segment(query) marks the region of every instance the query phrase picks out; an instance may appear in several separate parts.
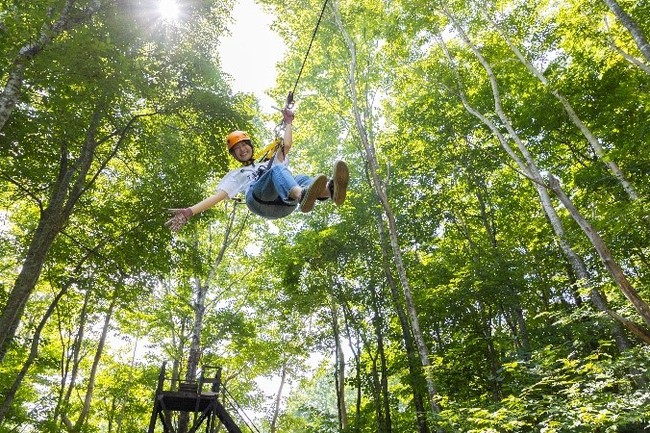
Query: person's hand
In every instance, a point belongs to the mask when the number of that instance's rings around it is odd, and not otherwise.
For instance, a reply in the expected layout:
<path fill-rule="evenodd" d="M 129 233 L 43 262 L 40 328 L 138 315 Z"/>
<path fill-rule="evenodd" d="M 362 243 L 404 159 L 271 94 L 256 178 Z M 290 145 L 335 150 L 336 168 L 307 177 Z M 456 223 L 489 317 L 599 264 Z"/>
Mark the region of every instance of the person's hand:
<path fill-rule="evenodd" d="M 174 232 L 178 232 L 189 220 L 193 215 L 193 211 L 189 208 L 184 208 L 182 209 L 169 209 L 169 212 L 173 213 L 173 216 L 164 224 L 171 229 L 170 230 Z"/>
<path fill-rule="evenodd" d="M 286 107 L 281 110 L 283 116 L 283 120 L 285 125 L 289 125 L 293 122 L 295 115 L 293 111 L 290 108 Z"/>

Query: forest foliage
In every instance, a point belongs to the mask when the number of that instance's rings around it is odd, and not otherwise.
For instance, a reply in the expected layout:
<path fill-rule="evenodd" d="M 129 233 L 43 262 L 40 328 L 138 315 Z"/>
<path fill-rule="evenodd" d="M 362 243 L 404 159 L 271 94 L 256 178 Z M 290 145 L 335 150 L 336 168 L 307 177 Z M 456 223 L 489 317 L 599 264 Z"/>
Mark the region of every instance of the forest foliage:
<path fill-rule="evenodd" d="M 650 432 L 650 7 L 645 1 L 399 0 L 259 1 L 276 19 L 272 25 L 288 46 L 278 66 L 242 59 L 242 68 L 278 68 L 277 85 L 268 92 L 280 105 L 295 86 L 297 103 L 292 162 L 295 172 L 329 174 L 336 158 L 348 161 L 352 176 L 346 204 L 318 203 L 314 212 L 269 222 L 251 214 L 234 199 L 194 218 L 176 235 L 166 229 L 167 209 L 192 205 L 208 195 L 231 165 L 223 139 L 233 129 L 248 130 L 258 146 L 270 140 L 278 115 L 263 114 L 255 95 L 234 92 L 218 51 L 232 17 L 233 1 L 179 0 L 180 17 L 162 20 L 155 0 L 0 0 L 0 400 L 0 432 L 142 432 L 149 426 L 159 371 L 164 362 L 171 379 L 192 380 L 210 366 L 222 366 L 224 388 L 253 422 L 238 418 L 244 431 L 287 432 Z"/>

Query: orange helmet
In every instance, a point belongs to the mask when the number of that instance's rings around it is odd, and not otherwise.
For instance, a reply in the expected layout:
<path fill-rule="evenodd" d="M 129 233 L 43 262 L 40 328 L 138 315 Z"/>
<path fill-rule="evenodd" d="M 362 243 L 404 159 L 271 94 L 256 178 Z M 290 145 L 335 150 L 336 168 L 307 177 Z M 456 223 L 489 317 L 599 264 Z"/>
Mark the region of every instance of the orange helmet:
<path fill-rule="evenodd" d="M 227 148 L 229 151 L 237 144 L 242 141 L 246 141 L 251 142 L 250 136 L 246 132 L 242 131 L 234 131 L 227 135 Z"/>

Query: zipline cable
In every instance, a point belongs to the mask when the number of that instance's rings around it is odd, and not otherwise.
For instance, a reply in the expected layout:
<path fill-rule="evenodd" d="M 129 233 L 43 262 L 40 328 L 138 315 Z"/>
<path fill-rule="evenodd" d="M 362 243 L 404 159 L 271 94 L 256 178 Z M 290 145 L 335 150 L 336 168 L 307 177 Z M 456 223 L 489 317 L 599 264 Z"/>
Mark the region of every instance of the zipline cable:
<path fill-rule="evenodd" d="M 315 26 L 306 52 L 297 77 L 292 90 L 288 94 L 285 107 L 288 108 L 292 108 L 294 103 L 294 99 L 293 97 L 305 66 L 313 43 L 317 34 L 318 29 L 326 8 L 328 0 L 324 0 L 317 22 Z M 278 150 L 283 147 L 283 141 L 280 137 L 280 133 L 284 126 L 284 120 L 275 128 L 276 139 L 261 151 L 257 157 L 259 163 L 268 159 L 267 170 L 271 168 Z M 270 158 L 266 158 L 270 155 Z"/>
<path fill-rule="evenodd" d="M 255 424 L 246 413 L 243 409 L 237 402 L 229 391 L 224 386 L 222 387 L 224 394 L 228 399 L 231 404 L 235 409 L 249 429 L 253 430 L 257 433 L 261 433 Z"/>
<path fill-rule="evenodd" d="M 315 27 L 307 50 L 300 69 L 299 73 L 292 90 L 289 94 L 287 101 L 287 104 L 290 105 L 293 101 L 293 96 L 295 93 L 298 83 L 300 79 L 307 60 L 309 54 L 314 41 L 321 21 L 327 4 L 328 0 L 325 0 L 322 7 L 318 20 Z"/>

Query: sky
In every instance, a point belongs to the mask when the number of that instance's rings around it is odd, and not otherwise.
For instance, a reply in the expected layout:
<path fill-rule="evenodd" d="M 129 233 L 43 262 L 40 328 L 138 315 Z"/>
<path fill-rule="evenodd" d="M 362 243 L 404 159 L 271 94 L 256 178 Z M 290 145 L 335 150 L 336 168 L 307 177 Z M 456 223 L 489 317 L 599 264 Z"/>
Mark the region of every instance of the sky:
<path fill-rule="evenodd" d="M 239 0 L 234 8 L 232 13 L 233 19 L 229 29 L 231 33 L 230 37 L 223 38 L 220 47 L 220 54 L 224 71 L 233 77 L 232 86 L 234 91 L 252 93 L 257 96 L 264 112 L 270 113 L 273 106 L 277 106 L 283 101 L 274 101 L 265 95 L 265 91 L 275 84 L 276 76 L 276 63 L 281 59 L 285 52 L 285 45 L 279 35 L 270 29 L 273 18 L 252 0 Z"/>

